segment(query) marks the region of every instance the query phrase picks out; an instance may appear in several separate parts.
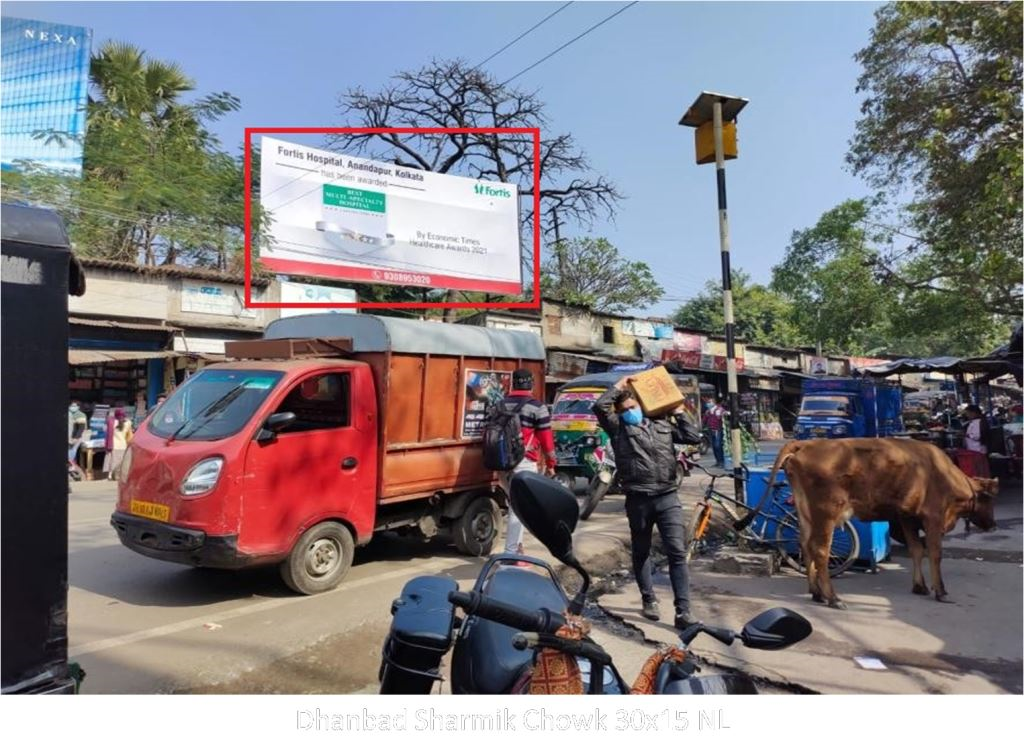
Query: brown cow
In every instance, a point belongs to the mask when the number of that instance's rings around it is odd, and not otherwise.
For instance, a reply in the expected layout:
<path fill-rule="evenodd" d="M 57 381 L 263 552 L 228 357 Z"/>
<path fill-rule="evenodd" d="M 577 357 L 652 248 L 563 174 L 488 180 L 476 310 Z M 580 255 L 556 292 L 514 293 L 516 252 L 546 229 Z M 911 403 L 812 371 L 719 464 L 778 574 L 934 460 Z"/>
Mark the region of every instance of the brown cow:
<path fill-rule="evenodd" d="M 924 531 L 935 598 L 940 601 L 948 601 L 940 570 L 942 537 L 962 518 L 986 531 L 995 528 L 993 509 L 999 481 L 968 477 L 936 445 L 912 440 L 850 438 L 795 441 L 786 444 L 778 454 L 768 482 L 774 482 L 779 469 L 785 471 L 795 497 L 800 523 L 800 540 L 807 567 L 808 584 L 813 600 L 838 608 L 846 608 L 834 592 L 827 567 L 834 527 L 852 516 L 865 521 L 889 521 L 900 525 L 913 559 L 913 593 L 929 595 L 921 567 L 924 549 L 918 531 Z"/>

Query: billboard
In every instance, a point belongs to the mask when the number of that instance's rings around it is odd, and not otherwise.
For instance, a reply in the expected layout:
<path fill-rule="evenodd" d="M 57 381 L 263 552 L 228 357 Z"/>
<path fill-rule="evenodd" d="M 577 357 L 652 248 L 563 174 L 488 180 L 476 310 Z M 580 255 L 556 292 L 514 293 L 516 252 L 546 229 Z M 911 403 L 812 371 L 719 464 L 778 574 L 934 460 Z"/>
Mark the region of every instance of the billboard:
<path fill-rule="evenodd" d="M 51 169 L 75 175 L 80 175 L 82 164 L 82 136 L 84 136 L 92 30 L 81 27 L 15 18 L 5 16 L 0 23 L 3 50 L 0 74 L 2 131 L 0 135 L 0 166 L 5 170 L 13 170 L 17 160 L 29 160 Z M 71 136 L 61 143 L 34 138 L 35 132 L 54 130 Z"/>
<path fill-rule="evenodd" d="M 281 303 L 355 303 L 357 299 L 355 290 L 336 287 L 314 285 L 296 282 L 280 281 Z M 281 307 L 280 312 L 280 318 L 302 315 L 328 313 L 355 313 L 355 309 L 351 308 L 342 309 L 326 307 L 322 308 L 309 307 L 303 308 L 291 308 Z"/>
<path fill-rule="evenodd" d="M 259 201 L 270 218 L 269 245 L 261 245 L 258 258 L 268 269 L 280 273 L 344 279 L 349 281 L 515 294 L 520 294 L 522 281 L 519 230 L 519 195 L 516 185 L 439 174 L 344 155 L 262 136 Z"/>

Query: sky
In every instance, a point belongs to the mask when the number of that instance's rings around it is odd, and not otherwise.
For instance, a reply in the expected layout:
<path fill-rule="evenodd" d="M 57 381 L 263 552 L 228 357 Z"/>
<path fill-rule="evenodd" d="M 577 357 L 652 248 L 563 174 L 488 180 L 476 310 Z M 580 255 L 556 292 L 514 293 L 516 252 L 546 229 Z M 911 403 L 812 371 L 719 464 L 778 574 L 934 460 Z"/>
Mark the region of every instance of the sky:
<path fill-rule="evenodd" d="M 606 237 L 629 259 L 648 262 L 667 295 L 643 314 L 666 315 L 721 274 L 714 165 L 695 165 L 693 131 L 678 125 L 679 118 L 703 89 L 750 99 L 738 122 L 739 158 L 726 164 L 732 264 L 762 283 L 770 280 L 772 266 L 781 261 L 793 230 L 811 227 L 826 209 L 869 192 L 866 185 L 844 169 L 844 157 L 859 114 L 860 98 L 855 91 L 859 67 L 852 56 L 868 42 L 877 2 L 645 2 L 635 5 L 513 82 L 536 92 L 545 103 L 551 133 L 570 133 L 586 152 L 595 171 L 613 180 L 626 196 L 613 222 L 599 222 L 588 232 L 566 228 L 562 237 L 583 234 Z M 227 150 L 238 151 L 245 126 L 338 126 L 337 95 L 350 87 L 379 88 L 394 72 L 416 68 L 434 58 L 462 57 L 476 65 L 559 7 L 562 2 L 219 2 L 168 2 L 74 3 L 4 2 L 3 15 L 91 27 L 94 50 L 107 39 L 131 42 L 155 58 L 178 62 L 197 83 L 197 94 L 226 90 L 240 97 L 243 106 L 212 126 Z M 502 80 L 509 78 L 626 4 L 622 2 L 575 2 L 483 67 Z"/>

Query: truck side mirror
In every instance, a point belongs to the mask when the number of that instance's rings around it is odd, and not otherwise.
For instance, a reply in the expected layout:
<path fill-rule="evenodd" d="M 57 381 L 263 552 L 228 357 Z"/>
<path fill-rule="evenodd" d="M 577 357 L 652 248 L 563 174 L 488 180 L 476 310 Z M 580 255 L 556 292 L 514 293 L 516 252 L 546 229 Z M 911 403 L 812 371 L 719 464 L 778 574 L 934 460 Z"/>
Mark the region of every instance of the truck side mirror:
<path fill-rule="evenodd" d="M 297 417 L 295 413 L 291 412 L 274 413 L 267 418 L 263 426 L 257 436 L 255 440 L 262 442 L 276 439 L 277 434 L 295 423 Z"/>

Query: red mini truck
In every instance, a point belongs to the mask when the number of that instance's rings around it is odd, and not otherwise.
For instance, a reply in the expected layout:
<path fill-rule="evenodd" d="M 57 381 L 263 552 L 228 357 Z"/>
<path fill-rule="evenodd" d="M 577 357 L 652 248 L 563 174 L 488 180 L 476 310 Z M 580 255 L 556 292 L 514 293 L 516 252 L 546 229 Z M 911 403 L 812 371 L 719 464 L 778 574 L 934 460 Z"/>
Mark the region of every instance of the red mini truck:
<path fill-rule="evenodd" d="M 542 395 L 545 353 L 540 337 L 531 333 L 361 315 L 325 314 L 282 319 L 269 324 L 264 340 L 228 343 L 228 355 L 239 360 L 208 366 L 179 387 L 146 421 L 134 437 L 122 465 L 117 507 L 110 520 L 123 544 L 142 555 L 190 565 L 229 569 L 278 562 L 285 582 L 296 592 L 311 594 L 336 588 L 352 563 L 354 549 L 380 530 L 414 531 L 427 538 L 448 536 L 465 555 L 488 555 L 497 535 L 504 495 L 495 489 L 495 475 L 484 467 L 479 439 L 487 409 L 508 393 L 513 370 L 524 367 L 533 371 L 537 397 Z"/>

